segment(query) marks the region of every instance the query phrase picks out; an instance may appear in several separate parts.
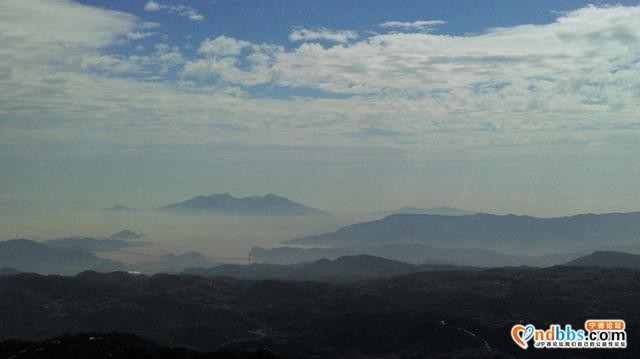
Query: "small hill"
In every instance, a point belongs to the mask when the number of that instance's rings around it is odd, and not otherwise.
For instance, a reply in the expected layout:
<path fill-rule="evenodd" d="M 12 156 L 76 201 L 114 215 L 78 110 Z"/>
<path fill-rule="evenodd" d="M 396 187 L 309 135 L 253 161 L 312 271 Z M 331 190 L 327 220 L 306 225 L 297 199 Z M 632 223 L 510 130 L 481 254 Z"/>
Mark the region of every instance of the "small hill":
<path fill-rule="evenodd" d="M 197 196 L 186 201 L 167 205 L 158 210 L 165 212 L 202 213 L 213 213 L 246 216 L 287 216 L 310 215 L 325 215 L 329 213 L 313 208 L 312 208 L 286 198 L 270 193 L 263 196 L 254 196 L 242 198 L 237 198 L 227 193 L 223 194 L 215 194 L 208 196 Z"/>
<path fill-rule="evenodd" d="M 340 248 L 309 248 L 287 247 L 264 248 L 260 247 L 253 247 L 248 254 L 251 258 L 257 262 L 271 263 L 276 264 L 292 264 L 308 262 L 312 262 L 323 258 L 330 259 L 335 259 L 343 256 L 356 254 L 356 253 L 346 249 Z"/>
<path fill-rule="evenodd" d="M 113 240 L 132 240 L 139 239 L 145 237 L 145 234 L 139 234 L 129 230 L 130 229 L 125 229 L 112 235 L 108 237 L 108 239 Z"/>
<path fill-rule="evenodd" d="M 566 266 L 591 266 L 615 268 L 623 268 L 640 269 L 640 255 L 631 254 L 622 252 L 612 251 L 598 251 L 589 255 L 578 258 L 563 265 Z"/>
<path fill-rule="evenodd" d="M 301 268 L 297 274 L 298 277 L 307 278 L 346 278 L 353 279 L 383 277 L 410 273 L 419 271 L 416 266 L 411 264 L 384 258 L 367 255 L 342 256 L 334 260 L 321 259 Z"/>

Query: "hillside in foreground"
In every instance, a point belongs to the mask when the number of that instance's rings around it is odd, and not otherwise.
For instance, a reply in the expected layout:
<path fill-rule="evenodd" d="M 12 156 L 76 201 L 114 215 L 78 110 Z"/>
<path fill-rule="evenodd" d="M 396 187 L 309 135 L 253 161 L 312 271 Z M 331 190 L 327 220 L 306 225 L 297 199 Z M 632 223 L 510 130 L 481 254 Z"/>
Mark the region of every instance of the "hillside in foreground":
<path fill-rule="evenodd" d="M 128 332 L 167 346 L 184 346 L 202 351 L 245 351 L 264 350 L 287 357 L 303 358 L 322 357 L 340 358 L 365 357 L 503 357 L 513 355 L 520 357 L 550 357 L 568 355 L 561 351 L 523 351 L 514 345 L 509 336 L 510 328 L 517 322 L 528 322 L 544 328 L 552 323 L 569 323 L 579 328 L 590 318 L 622 318 L 627 322 L 629 347 L 625 351 L 609 350 L 606 357 L 640 357 L 640 332 L 631 329 L 640 326 L 640 271 L 625 269 L 554 267 L 545 269 L 507 268 L 476 271 L 452 271 L 424 272 L 386 278 L 336 284 L 311 282 L 249 281 L 181 275 L 155 275 L 150 277 L 117 272 L 106 274 L 87 272 L 71 277 L 19 274 L 0 277 L 0 319 L 0 340 L 15 339 L 42 340 L 75 332 Z M 602 352 L 586 350 L 571 355 L 602 357 Z"/>

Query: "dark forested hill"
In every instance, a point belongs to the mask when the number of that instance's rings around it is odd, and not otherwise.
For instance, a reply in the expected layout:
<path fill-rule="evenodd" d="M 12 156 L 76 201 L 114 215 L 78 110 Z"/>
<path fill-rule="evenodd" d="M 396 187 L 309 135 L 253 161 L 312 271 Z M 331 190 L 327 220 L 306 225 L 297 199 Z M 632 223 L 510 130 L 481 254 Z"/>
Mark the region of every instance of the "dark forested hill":
<path fill-rule="evenodd" d="M 565 351 L 521 350 L 509 338 L 510 329 L 515 323 L 526 322 L 542 327 L 554 323 L 568 323 L 581 328 L 589 318 L 621 318 L 627 322 L 629 349 L 602 352 L 587 350 L 568 353 L 582 357 L 640 357 L 640 332 L 632 328 L 640 327 L 640 271 L 625 269 L 555 267 L 546 269 L 507 268 L 476 271 L 423 272 L 386 278 L 338 284 L 308 282 L 248 281 L 180 275 L 137 276 L 119 272 L 104 274 L 86 272 L 73 277 L 48 276 L 21 274 L 0 277 L 0 341 L 12 338 L 40 340 L 74 332 L 129 332 L 166 346 L 185 346 L 205 351 L 242 351 L 264 349 L 283 356 L 299 358 L 323 357 L 332 358 L 373 357 L 469 357 L 551 357 L 568 355 Z"/>

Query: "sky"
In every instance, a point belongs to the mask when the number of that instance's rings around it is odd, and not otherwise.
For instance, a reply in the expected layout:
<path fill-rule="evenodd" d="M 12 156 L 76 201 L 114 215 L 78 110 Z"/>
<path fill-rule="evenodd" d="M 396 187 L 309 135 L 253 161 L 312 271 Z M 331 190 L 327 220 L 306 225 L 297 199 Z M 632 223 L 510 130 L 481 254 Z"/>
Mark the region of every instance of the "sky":
<path fill-rule="evenodd" d="M 380 210 L 410 206 L 424 207 L 449 206 L 479 211 L 550 216 L 590 212 L 631 211 L 639 210 L 640 154 L 640 8 L 638 2 L 530 1 L 347 1 L 221 0 L 199 1 L 86 1 L 4 0 L 0 2 L 0 215 L 12 214 L 12 221 L 26 221 L 33 212 L 83 211 L 121 204 L 148 210 L 198 195 L 229 192 L 239 197 L 272 192 L 336 213 Z M 12 233 L 12 223 L 3 220 L 0 233 Z"/>

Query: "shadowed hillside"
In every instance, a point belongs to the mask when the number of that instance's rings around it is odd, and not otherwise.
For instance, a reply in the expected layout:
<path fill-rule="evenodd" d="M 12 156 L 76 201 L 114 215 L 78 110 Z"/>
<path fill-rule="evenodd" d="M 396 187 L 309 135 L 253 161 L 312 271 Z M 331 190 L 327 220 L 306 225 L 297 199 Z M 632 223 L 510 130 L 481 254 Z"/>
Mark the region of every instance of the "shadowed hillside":
<path fill-rule="evenodd" d="M 640 353 L 640 332 L 631 329 L 640 325 L 640 271 L 624 269 L 557 267 L 547 269 L 506 268 L 478 271 L 456 271 L 424 272 L 387 278 L 338 284 L 306 282 L 248 281 L 180 275 L 135 276 L 124 273 L 101 274 L 87 271 L 74 277 L 45 276 L 26 274 L 0 277 L 0 319 L 0 341 L 12 338 L 40 340 L 74 332 L 129 332 L 157 342 L 164 346 L 186 346 L 205 351 L 241 351 L 265 349 L 280 355 L 299 358 L 332 357 L 499 357 L 514 355 L 521 357 L 562 357 L 568 355 L 562 351 L 523 351 L 514 344 L 509 335 L 510 328 L 517 322 L 529 322 L 541 327 L 554 323 L 568 323 L 580 328 L 588 318 L 623 318 L 627 321 L 629 347 L 624 351 L 608 350 L 607 357 L 637 357 Z M 578 354 L 585 357 L 602 357 L 603 353 L 585 349 Z"/>

